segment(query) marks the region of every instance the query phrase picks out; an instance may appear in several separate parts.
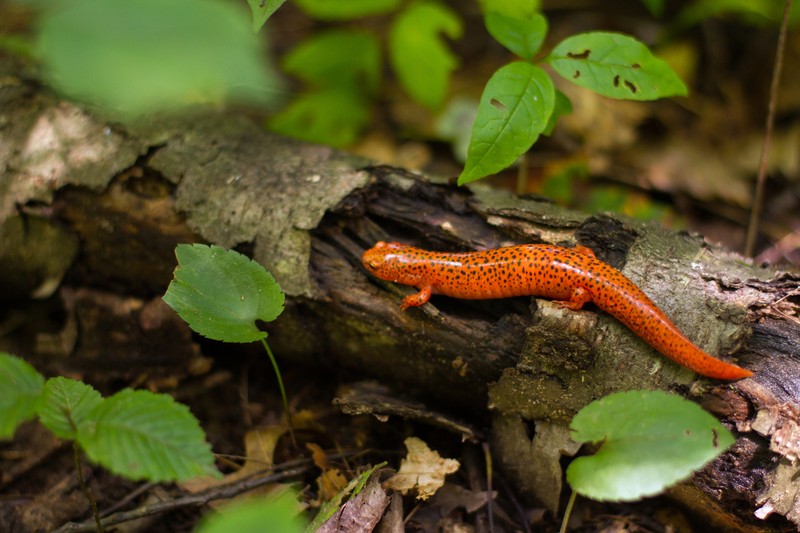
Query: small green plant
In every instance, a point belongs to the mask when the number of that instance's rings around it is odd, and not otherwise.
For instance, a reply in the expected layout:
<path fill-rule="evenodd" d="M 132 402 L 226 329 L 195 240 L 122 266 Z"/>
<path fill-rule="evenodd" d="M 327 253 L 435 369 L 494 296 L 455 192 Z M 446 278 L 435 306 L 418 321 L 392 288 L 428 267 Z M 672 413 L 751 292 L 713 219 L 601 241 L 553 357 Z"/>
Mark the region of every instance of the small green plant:
<path fill-rule="evenodd" d="M 187 323 L 192 330 L 208 338 L 224 342 L 238 343 L 261 342 L 272 364 L 283 401 L 291 436 L 294 441 L 291 419 L 286 393 L 277 361 L 266 340 L 268 334 L 257 327 L 256 321 L 270 322 L 277 318 L 284 309 L 284 295 L 275 279 L 262 266 L 237 252 L 216 246 L 179 244 L 175 252 L 179 263 L 174 273 L 174 278 L 163 298 Z"/>
<path fill-rule="evenodd" d="M 580 443 L 602 443 L 596 454 L 573 460 L 567 470 L 567 481 L 578 494 L 600 501 L 630 501 L 657 494 L 687 477 L 723 452 L 735 442 L 734 437 L 717 419 L 694 403 L 680 396 L 659 391 L 628 391 L 613 394 L 591 403 L 575 415 L 571 423 L 572 439 Z"/>
<path fill-rule="evenodd" d="M 207 515 L 196 530 L 196 533 L 257 533 L 267 531 L 286 533 L 302 533 L 307 530 L 304 521 L 299 515 L 300 508 L 295 494 L 290 491 L 284 491 L 276 497 L 264 498 L 255 498 L 231 504 L 218 509 L 218 513 Z"/>
<path fill-rule="evenodd" d="M 169 395 L 126 389 L 105 398 L 93 388 L 79 381 L 62 377 L 57 377 L 46 380 L 28 363 L 10 354 L 0 352 L 0 390 L 4 391 L 0 398 L 0 439 L 11 438 L 21 423 L 37 417 L 42 424 L 61 439 L 74 441 L 91 461 L 117 474 L 133 479 L 146 479 L 152 481 L 180 481 L 203 475 L 221 476 L 214 464 L 214 459 L 199 423 L 186 406 L 175 402 Z"/>

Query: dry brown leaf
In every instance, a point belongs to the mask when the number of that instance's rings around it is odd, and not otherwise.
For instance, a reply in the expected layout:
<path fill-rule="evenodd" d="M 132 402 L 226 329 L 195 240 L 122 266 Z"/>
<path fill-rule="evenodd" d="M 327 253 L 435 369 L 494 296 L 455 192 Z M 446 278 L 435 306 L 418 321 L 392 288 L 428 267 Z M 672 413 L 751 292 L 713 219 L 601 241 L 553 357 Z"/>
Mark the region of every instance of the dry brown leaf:
<path fill-rule="evenodd" d="M 443 458 L 435 451 L 430 450 L 426 443 L 415 437 L 409 437 L 404 442 L 408 450 L 408 454 L 401 462 L 401 466 L 396 474 L 384 482 L 384 488 L 397 490 L 403 494 L 415 491 L 419 500 L 427 500 L 444 484 L 445 476 L 458 470 L 460 463 L 456 460 Z"/>

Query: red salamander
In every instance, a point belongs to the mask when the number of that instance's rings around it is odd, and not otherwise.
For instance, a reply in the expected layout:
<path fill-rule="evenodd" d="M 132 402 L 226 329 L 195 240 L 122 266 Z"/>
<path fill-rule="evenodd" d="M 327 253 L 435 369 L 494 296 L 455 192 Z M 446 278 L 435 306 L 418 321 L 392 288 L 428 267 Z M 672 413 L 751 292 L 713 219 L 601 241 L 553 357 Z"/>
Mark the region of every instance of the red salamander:
<path fill-rule="evenodd" d="M 519 296 L 534 296 L 554 299 L 565 308 L 578 310 L 589 301 L 613 316 L 662 354 L 683 366 L 707 377 L 731 380 L 753 376 L 752 372 L 717 359 L 695 346 L 651 300 L 648 296 L 620 272 L 608 264 L 597 259 L 591 250 L 582 246 L 567 248 L 552 245 L 526 244 L 470 253 L 445 253 L 428 251 L 399 243 L 379 242 L 361 256 L 366 269 L 378 278 L 415 287 L 420 292 L 404 297 L 401 309 L 425 304 L 433 293 L 464 299 L 489 299 Z"/>

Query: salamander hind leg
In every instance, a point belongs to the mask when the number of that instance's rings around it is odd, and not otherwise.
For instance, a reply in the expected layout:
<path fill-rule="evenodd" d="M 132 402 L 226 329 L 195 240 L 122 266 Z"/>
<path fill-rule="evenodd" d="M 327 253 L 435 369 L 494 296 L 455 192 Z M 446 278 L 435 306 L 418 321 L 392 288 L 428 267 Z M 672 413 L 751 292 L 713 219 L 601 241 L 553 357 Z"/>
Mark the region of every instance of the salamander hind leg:
<path fill-rule="evenodd" d="M 432 286 L 425 286 L 417 293 L 404 297 L 401 306 L 401 310 L 405 310 L 409 307 L 416 307 L 421 306 L 428 302 L 432 293 Z"/>
<path fill-rule="evenodd" d="M 591 295 L 582 287 L 575 287 L 569 299 L 570 300 L 560 300 L 555 302 L 560 306 L 575 311 L 579 310 L 587 303 L 591 301 Z"/>

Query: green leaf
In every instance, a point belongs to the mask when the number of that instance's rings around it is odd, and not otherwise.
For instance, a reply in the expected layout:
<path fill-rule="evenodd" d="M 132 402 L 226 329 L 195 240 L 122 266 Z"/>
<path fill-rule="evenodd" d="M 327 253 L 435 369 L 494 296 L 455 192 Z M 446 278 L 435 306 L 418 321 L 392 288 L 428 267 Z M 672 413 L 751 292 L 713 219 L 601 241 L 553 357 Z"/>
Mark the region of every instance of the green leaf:
<path fill-rule="evenodd" d="M 12 437 L 19 425 L 35 416 L 44 385 L 44 378 L 29 364 L 20 358 L 4 352 L 0 352 L 0 405 L 0 439 L 8 439 Z"/>
<path fill-rule="evenodd" d="M 571 425 L 572 437 L 576 442 L 589 443 L 604 442 L 596 455 L 575 459 L 567 469 L 567 481 L 577 493 L 596 500 L 628 501 L 657 494 L 673 484 L 687 477 L 732 445 L 735 439 L 718 420 L 695 404 L 679 396 L 659 391 L 629 391 L 610 395 L 586 406 L 574 417 Z"/>
<path fill-rule="evenodd" d="M 283 311 L 284 295 L 274 278 L 260 265 L 240 253 L 215 246 L 179 244 L 175 249 L 179 264 L 174 273 L 174 278 L 163 298 L 188 324 L 194 331 L 209 338 L 226 342 L 251 342 L 266 338 L 267 334 L 256 327 L 256 320 L 267 322 L 274 320 Z"/>
<path fill-rule="evenodd" d="M 268 125 L 271 131 L 309 142 L 325 144 L 336 147 L 345 147 L 354 143 L 363 129 L 368 125 L 370 117 L 370 105 L 365 99 L 354 92 L 334 88 L 334 89 L 316 91 L 300 95 L 291 102 L 289 106 L 271 119 Z"/>
<path fill-rule="evenodd" d="M 524 62 L 514 62 L 500 68 L 488 82 L 482 95 L 472 132 L 466 165 L 458 180 L 459 186 L 501 170 L 514 163 L 516 159 L 528 150 L 547 126 L 555 104 L 555 90 L 552 80 L 541 68 Z"/>
<path fill-rule="evenodd" d="M 180 481 L 203 475 L 221 476 L 214 465 L 214 459 L 199 423 L 186 406 L 178 403 L 168 395 L 152 393 L 148 391 L 126 389 L 101 402 L 91 411 L 78 429 L 77 440 L 91 460 L 115 473 L 131 479 L 145 479 L 156 482 L 167 481 Z"/>
<path fill-rule="evenodd" d="M 524 18 L 529 17 L 541 10 L 541 4 L 540 0 L 479 0 L 482 12 L 485 14 L 492 12 L 501 13 L 501 14 L 517 18 Z"/>
<path fill-rule="evenodd" d="M 642 2 L 651 14 L 655 17 L 659 17 L 663 14 L 664 4 L 664 0 L 642 0 Z"/>
<path fill-rule="evenodd" d="M 524 18 L 517 18 L 494 12 L 488 12 L 484 20 L 487 29 L 491 36 L 511 52 L 524 59 L 531 60 L 540 48 L 547 34 L 548 26 L 547 19 L 540 14 L 536 13 Z"/>
<path fill-rule="evenodd" d="M 370 95 L 377 93 L 381 72 L 380 46 L 375 36 L 358 31 L 344 30 L 332 30 L 315 36 L 305 41 L 290 52 L 283 60 L 284 71 L 319 87 L 337 87 Z"/>
<path fill-rule="evenodd" d="M 324 20 L 347 20 L 372 15 L 386 13 L 394 9 L 400 4 L 400 0 L 295 0 L 295 3 L 309 15 L 313 18 Z"/>
<path fill-rule="evenodd" d="M 463 30 L 462 23 L 457 14 L 440 4 L 422 0 L 414 3 L 397 16 L 389 32 L 389 55 L 394 69 L 402 86 L 415 101 L 433 110 L 440 108 L 446 96 L 451 72 L 458 66 L 458 58 L 449 49 L 439 36 L 441 32 L 451 39 L 460 38 Z"/>
<path fill-rule="evenodd" d="M 88 417 L 91 411 L 99 405 L 103 400 L 99 392 L 82 382 L 62 377 L 48 379 L 45 385 L 42 403 L 39 408 L 40 422 L 59 438 L 72 440 L 76 439 L 77 429 Z"/>
<path fill-rule="evenodd" d="M 629 36 L 615 33 L 599 32 L 590 32 L 569 37 L 556 46 L 546 60 L 564 78 L 578 85 L 611 98 L 638 100 L 652 100 L 664 97 L 687 94 L 687 88 L 666 62 L 656 58 L 644 44 Z"/>
<path fill-rule="evenodd" d="M 234 3 L 211 0 L 133 0 L 120 1 L 75 0 L 68 2 L 51 2 L 40 18 L 39 43 L 44 71 L 49 82 L 61 92 L 127 118 L 154 111 L 173 111 L 177 108 L 202 102 L 218 103 L 226 99 L 269 105 L 277 96 L 278 78 L 268 67 L 262 52 L 263 42 L 251 31 L 249 17 Z"/>
<path fill-rule="evenodd" d="M 564 115 L 572 113 L 573 109 L 571 102 L 567 96 L 562 92 L 556 89 L 555 94 L 555 101 L 553 111 L 549 118 L 548 123 L 542 133 L 547 136 L 551 135 L 560 117 Z"/>
<path fill-rule="evenodd" d="M 266 531 L 279 533 L 301 533 L 305 531 L 305 524 L 299 513 L 301 509 L 296 497 L 291 491 L 285 491 L 276 496 L 267 498 L 252 498 L 245 501 L 229 504 L 217 509 L 217 513 L 206 515 L 195 533 L 261 533 Z"/>
<path fill-rule="evenodd" d="M 247 0 L 253 15 L 253 31 L 258 32 L 268 19 L 286 0 Z"/>

